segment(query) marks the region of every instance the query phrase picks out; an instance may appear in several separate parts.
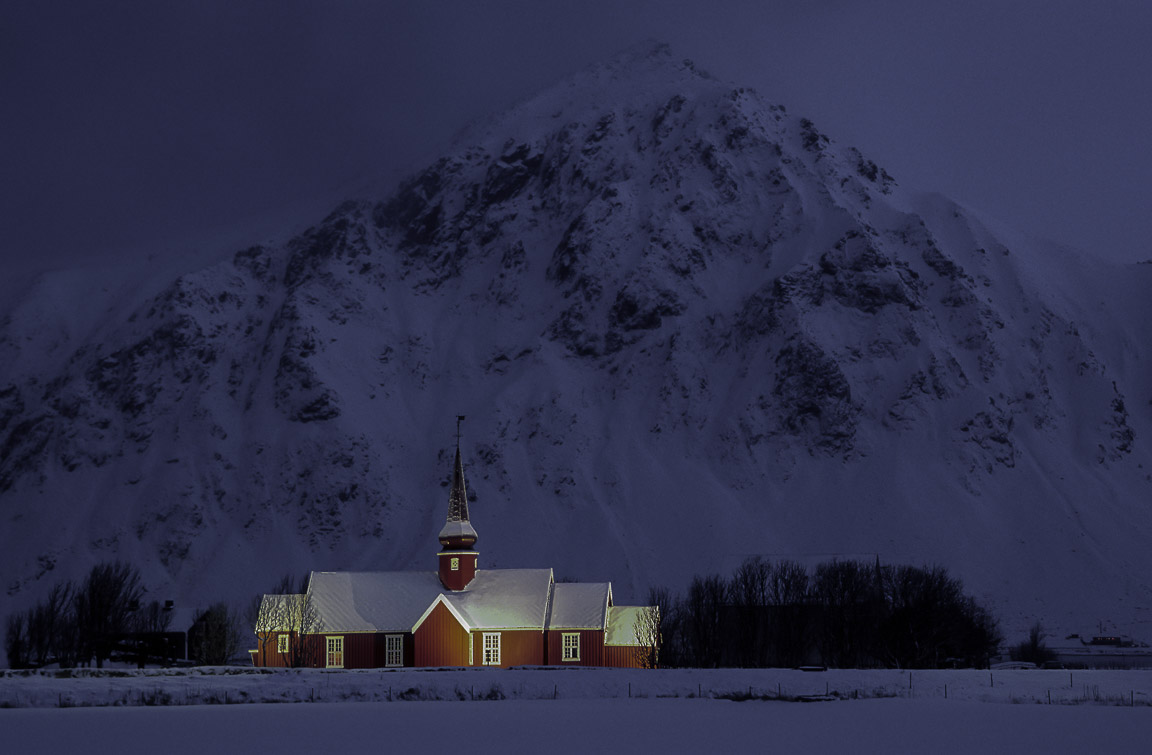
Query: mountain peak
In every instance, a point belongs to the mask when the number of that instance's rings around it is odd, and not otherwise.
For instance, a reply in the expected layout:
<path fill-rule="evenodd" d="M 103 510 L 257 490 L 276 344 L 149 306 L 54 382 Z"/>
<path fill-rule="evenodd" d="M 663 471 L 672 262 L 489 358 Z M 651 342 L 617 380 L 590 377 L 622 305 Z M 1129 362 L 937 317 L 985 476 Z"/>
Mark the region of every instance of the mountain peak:
<path fill-rule="evenodd" d="M 431 428 L 444 426 L 446 404 L 473 420 L 469 491 L 502 527 L 485 537 L 492 565 L 550 563 L 575 578 L 625 572 L 620 595 L 731 568 L 747 554 L 879 554 L 884 562 L 943 563 L 1003 610 L 1039 613 L 1058 630 L 1127 605 L 1152 603 L 1149 492 L 1151 418 L 1144 404 L 1149 358 L 1142 335 L 1146 290 L 1115 284 L 1107 268 L 1032 265 L 1046 247 L 1005 241 L 947 199 L 906 196 L 879 166 L 749 91 L 717 82 L 657 43 L 640 46 L 575 74 L 509 111 L 377 202 L 349 202 L 286 243 L 242 248 L 230 260 L 182 275 L 161 289 L 130 295 L 88 327 L 48 340 L 36 328 L 39 308 L 0 326 L 0 354 L 18 353 L 22 370 L 0 385 L 0 494 L 9 514 L 0 535 L 8 592 L 22 598 L 51 578 L 77 575 L 94 559 L 135 557 L 155 589 L 185 590 L 203 603 L 260 591 L 287 568 L 406 568 L 417 564 L 443 510 L 433 492 L 449 459 Z M 1091 283 L 1092 306 L 1077 304 Z M 1110 316 L 1098 323 L 1106 290 Z M 571 532 L 558 547 L 551 532 Z"/>

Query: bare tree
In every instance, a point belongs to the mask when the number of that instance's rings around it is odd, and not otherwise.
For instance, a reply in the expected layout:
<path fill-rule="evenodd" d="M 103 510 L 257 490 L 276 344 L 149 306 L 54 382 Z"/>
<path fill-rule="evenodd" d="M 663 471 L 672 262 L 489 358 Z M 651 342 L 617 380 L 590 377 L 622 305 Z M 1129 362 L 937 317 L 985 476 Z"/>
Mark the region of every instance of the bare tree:
<path fill-rule="evenodd" d="M 166 610 L 162 602 L 158 600 L 152 600 L 143 606 L 136 614 L 134 624 L 134 631 L 142 633 L 156 633 L 167 632 L 171 624 L 172 614 L 170 610 Z"/>
<path fill-rule="evenodd" d="M 686 660 L 694 666 L 702 668 L 714 668 L 719 666 L 722 654 L 723 632 L 722 610 L 724 605 L 726 589 L 725 581 L 717 575 L 705 577 L 694 577 L 689 589 L 687 598 L 684 602 L 684 622 L 687 656 Z"/>
<path fill-rule="evenodd" d="M 727 597 L 729 621 L 732 625 L 732 642 L 728 643 L 727 661 L 737 666 L 746 667 L 762 666 L 765 662 L 766 620 L 770 575 L 772 570 L 770 562 L 760 556 L 754 556 L 746 559 L 736 571 L 728 584 Z"/>
<path fill-rule="evenodd" d="M 286 667 L 297 667 L 305 665 L 308 661 L 305 635 L 312 634 L 320 630 L 319 615 L 310 593 L 298 594 L 270 594 L 263 596 L 255 629 L 259 642 L 261 654 L 274 652 L 280 655 Z"/>
<path fill-rule="evenodd" d="M 1044 640 L 1048 635 L 1040 621 L 1036 621 L 1029 629 L 1028 638 L 1010 649 L 1010 656 L 1014 661 L 1029 662 L 1039 665 L 1055 659 L 1055 653 L 1048 648 Z"/>
<path fill-rule="evenodd" d="M 149 661 L 170 664 L 181 653 L 167 633 L 172 621 L 172 611 L 166 608 L 160 600 L 152 600 L 141 607 L 133 616 L 131 642 L 136 662 L 139 668 L 144 668 Z"/>
<path fill-rule="evenodd" d="M 72 597 L 72 586 L 68 581 L 55 584 L 45 601 L 38 604 L 28 612 L 28 637 L 32 661 L 35 666 L 42 667 L 56 661 L 72 656 L 70 645 L 74 644 L 70 608 Z"/>
<path fill-rule="evenodd" d="M 820 649 L 824 664 L 842 668 L 859 666 L 870 661 L 876 638 L 876 618 L 873 611 L 874 578 L 872 568 L 864 563 L 834 560 L 817 565 L 812 583 L 812 594 L 821 611 Z"/>
<path fill-rule="evenodd" d="M 780 560 L 773 565 L 768 584 L 768 601 L 772 608 L 768 630 L 771 648 L 770 664 L 785 667 L 794 667 L 805 662 L 811 642 L 810 612 L 808 604 L 809 586 L 809 575 L 804 566 L 792 560 Z"/>
<path fill-rule="evenodd" d="M 63 667 L 74 666 L 77 652 L 77 642 L 72 604 L 73 594 L 71 583 L 66 581 L 55 584 L 45 600 L 24 612 L 9 616 L 6 643 L 9 665 L 13 668 L 35 668 L 58 662 Z"/>
<path fill-rule="evenodd" d="M 662 633 L 661 628 L 662 614 L 657 604 L 640 607 L 638 612 L 634 629 L 637 643 L 635 650 L 637 665 L 642 668 L 653 669 L 660 667 L 660 657 L 662 645 Z M 650 603 L 653 594 L 657 590 L 651 590 L 650 595 Z M 663 594 L 668 595 L 666 589 Z"/>
<path fill-rule="evenodd" d="M 131 630 L 132 615 L 139 607 L 142 590 L 138 571 L 127 563 L 116 561 L 96 565 L 75 591 L 72 602 L 77 637 L 82 647 L 81 658 L 95 658 L 98 668 L 102 668 L 104 663 L 111 655 L 119 639 Z"/>
<path fill-rule="evenodd" d="M 234 659 L 240 648 L 239 616 L 226 604 L 220 601 L 199 614 L 189 634 L 189 655 L 197 663 L 203 665 L 223 665 Z"/>
<path fill-rule="evenodd" d="M 22 669 L 31 667 L 31 653 L 28 641 L 27 618 L 26 613 L 14 613 L 7 617 L 5 640 L 5 647 L 8 665 L 11 669 Z"/>

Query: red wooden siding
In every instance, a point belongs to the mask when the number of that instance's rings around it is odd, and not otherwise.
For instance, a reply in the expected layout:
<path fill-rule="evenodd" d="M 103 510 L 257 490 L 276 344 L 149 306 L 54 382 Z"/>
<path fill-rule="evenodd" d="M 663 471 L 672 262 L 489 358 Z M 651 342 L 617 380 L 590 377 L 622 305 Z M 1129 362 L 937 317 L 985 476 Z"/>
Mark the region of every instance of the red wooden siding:
<path fill-rule="evenodd" d="M 640 648 L 636 646 L 603 646 L 603 666 L 613 667 L 634 668 L 640 668 Z"/>
<path fill-rule="evenodd" d="M 273 633 L 265 640 L 258 639 L 258 650 L 253 659 L 254 665 L 266 667 L 285 667 L 284 657 L 280 653 L 276 652 L 278 643 L 278 637 L 280 633 Z"/>
<path fill-rule="evenodd" d="M 270 635 L 266 641 L 258 641 L 258 652 L 254 658 L 254 665 L 268 667 L 284 668 L 290 665 L 291 656 L 296 653 L 282 654 L 277 651 L 279 637 L 283 635 L 289 635 L 290 648 L 296 650 L 300 641 L 296 633 L 292 632 L 278 632 Z M 305 652 L 304 665 L 312 665 L 312 659 L 310 649 L 309 637 L 305 635 L 304 643 Z"/>
<path fill-rule="evenodd" d="M 305 653 L 304 666 L 326 668 L 326 636 L 342 636 L 344 640 L 344 668 L 374 668 L 386 666 L 386 637 L 390 634 L 404 634 L 403 666 L 410 667 L 415 663 L 415 642 L 411 633 L 338 633 L 305 635 L 303 640 Z M 264 643 L 258 643 L 258 651 L 253 658 L 254 665 L 268 667 L 287 667 L 285 654 L 276 652 L 278 635 L 274 635 Z M 299 642 L 296 635 L 291 634 L 291 643 Z"/>
<path fill-rule="evenodd" d="M 402 667 L 412 667 L 414 663 L 414 638 L 411 633 L 393 632 L 382 632 L 374 634 L 374 658 L 373 667 L 387 667 L 387 636 L 403 635 Z"/>
<path fill-rule="evenodd" d="M 561 666 L 603 666 L 604 630 L 548 630 L 547 635 L 547 650 L 545 664 Z M 563 661 L 562 648 L 562 634 L 575 633 L 580 634 L 580 661 Z"/>
<path fill-rule="evenodd" d="M 464 589 L 475 577 L 478 557 L 476 553 L 470 552 L 447 551 L 439 553 L 439 577 L 441 582 L 447 589 L 457 591 Z M 454 571 L 451 567 L 451 561 L 454 557 L 458 559 L 458 569 Z"/>
<path fill-rule="evenodd" d="M 306 638 L 315 643 L 317 650 L 323 650 L 326 636 L 343 636 L 343 668 L 372 668 L 378 665 L 383 665 L 383 636 L 375 633 L 344 633 L 335 632 L 325 635 L 311 635 Z M 380 655 L 381 662 L 377 664 L 376 646 L 378 636 L 380 640 L 381 651 Z M 326 658 L 322 658 L 319 664 L 321 667 L 326 666 Z"/>
<path fill-rule="evenodd" d="M 544 639 L 542 630 L 478 630 L 472 633 L 474 648 L 474 666 L 483 666 L 483 634 L 488 633 L 497 633 L 501 635 L 501 657 L 500 668 L 521 665 L 542 665 L 544 661 Z"/>
<path fill-rule="evenodd" d="M 412 661 L 415 666 L 469 666 L 469 636 L 467 631 L 441 602 L 432 611 L 415 632 Z"/>

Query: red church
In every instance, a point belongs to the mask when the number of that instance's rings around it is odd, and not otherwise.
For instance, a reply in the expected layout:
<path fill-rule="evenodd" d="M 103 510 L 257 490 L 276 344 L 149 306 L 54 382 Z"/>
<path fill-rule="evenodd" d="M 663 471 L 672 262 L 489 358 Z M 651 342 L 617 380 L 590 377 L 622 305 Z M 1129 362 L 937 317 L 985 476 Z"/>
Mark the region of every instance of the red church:
<path fill-rule="evenodd" d="M 304 595 L 264 595 L 256 628 L 259 648 L 251 651 L 254 666 L 295 666 L 342 668 L 556 665 L 632 667 L 654 666 L 659 618 L 655 607 L 615 606 L 610 583 L 556 583 L 551 569 L 478 569 L 477 533 L 470 521 L 463 468 L 458 439 L 446 522 L 439 534 L 438 571 L 344 572 L 312 572 Z"/>

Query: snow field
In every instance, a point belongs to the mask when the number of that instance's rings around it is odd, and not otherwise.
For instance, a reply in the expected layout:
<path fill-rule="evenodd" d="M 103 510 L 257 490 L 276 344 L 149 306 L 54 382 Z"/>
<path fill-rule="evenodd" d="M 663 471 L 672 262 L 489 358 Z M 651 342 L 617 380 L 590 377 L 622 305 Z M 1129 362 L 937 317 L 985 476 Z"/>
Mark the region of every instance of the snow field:
<path fill-rule="evenodd" d="M 994 703 L 1038 703 L 1064 706 L 1084 704 L 1152 708 L 1152 670 L 830 670 L 816 673 L 787 669 L 666 669 L 656 670 L 560 668 L 397 670 L 258 669 L 230 667 L 207 667 L 191 669 L 105 670 L 70 669 L 29 672 L 0 671 L 0 708 L 42 708 L 212 705 L 216 704 L 475 701 L 576 700 L 691 698 L 777 701 L 810 698 L 845 700 L 887 698 Z"/>
<path fill-rule="evenodd" d="M 466 741 L 469 753 L 521 752 L 578 753 L 807 752 L 902 753 L 1145 752 L 1152 712 L 1145 708 L 996 705 L 938 699 L 894 699 L 815 704 L 648 698 L 644 699 L 569 699 L 550 701 L 365 703 L 129 708 L 27 709 L 0 711 L 5 752 L 35 754 L 77 751 L 94 746 L 123 755 L 163 752 L 175 755 L 210 752 L 343 753 L 420 752 L 439 750 L 449 741 Z"/>

